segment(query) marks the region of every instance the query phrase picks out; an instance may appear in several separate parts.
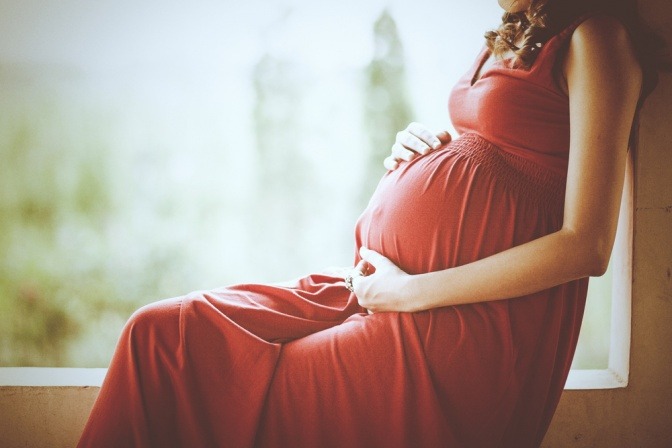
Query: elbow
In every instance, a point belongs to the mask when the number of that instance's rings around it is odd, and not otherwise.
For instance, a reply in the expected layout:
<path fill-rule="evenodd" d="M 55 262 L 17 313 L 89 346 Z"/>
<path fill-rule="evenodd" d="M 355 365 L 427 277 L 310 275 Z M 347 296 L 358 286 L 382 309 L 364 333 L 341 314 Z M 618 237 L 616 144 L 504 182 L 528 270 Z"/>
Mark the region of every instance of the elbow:
<path fill-rule="evenodd" d="M 589 262 L 587 268 L 587 275 L 593 277 L 599 277 L 605 274 L 608 268 L 611 256 L 611 244 L 595 244 L 588 257 Z"/>
<path fill-rule="evenodd" d="M 613 244 L 613 239 L 604 239 L 590 233 L 578 233 L 574 231 L 569 231 L 569 238 L 567 241 L 567 247 L 572 247 L 577 264 L 575 264 L 576 272 L 575 271 L 576 278 L 591 277 L 599 277 L 605 274 L 608 268 Z"/>
<path fill-rule="evenodd" d="M 609 261 L 610 257 L 608 255 L 600 254 L 595 254 L 593 258 L 592 262 L 589 268 L 588 276 L 595 277 L 599 277 L 605 274 L 607 270 L 609 265 Z"/>

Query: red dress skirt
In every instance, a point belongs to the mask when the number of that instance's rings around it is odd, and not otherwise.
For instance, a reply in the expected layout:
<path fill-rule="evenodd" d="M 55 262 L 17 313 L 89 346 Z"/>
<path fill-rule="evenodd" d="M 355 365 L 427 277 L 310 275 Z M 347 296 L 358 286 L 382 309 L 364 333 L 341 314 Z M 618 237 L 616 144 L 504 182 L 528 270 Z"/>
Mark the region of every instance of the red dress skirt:
<path fill-rule="evenodd" d="M 563 389 L 579 333 L 587 285 L 583 279 L 523 297 L 409 313 L 366 314 L 340 278 L 318 274 L 304 278 L 291 287 L 268 285 L 239 285 L 158 302 L 137 310 L 125 327 L 102 388 L 80 441 L 80 447 L 531 447 L 540 445 Z M 453 90 L 450 101 L 451 118 L 460 136 L 444 147 L 386 174 L 356 225 L 355 247 L 363 245 L 380 252 L 411 274 L 440 270 L 468 263 L 556 231 L 561 228 L 569 130 L 567 97 L 556 87 L 552 67 L 578 21 L 546 43 L 531 70 L 515 69 L 503 60 L 475 78 L 486 51 Z M 512 109 L 521 116 L 511 118 Z"/>

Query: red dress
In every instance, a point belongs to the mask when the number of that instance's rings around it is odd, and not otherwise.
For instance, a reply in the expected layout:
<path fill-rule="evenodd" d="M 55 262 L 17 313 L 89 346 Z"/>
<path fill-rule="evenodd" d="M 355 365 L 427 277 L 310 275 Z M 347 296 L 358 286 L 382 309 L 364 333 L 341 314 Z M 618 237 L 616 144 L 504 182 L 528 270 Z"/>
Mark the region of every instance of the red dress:
<path fill-rule="evenodd" d="M 484 447 L 535 447 L 541 443 L 561 394 L 571 364 L 584 308 L 587 278 L 523 297 L 484 303 L 439 308 L 424 312 L 366 314 L 339 278 L 315 274 L 299 281 L 295 286 L 239 285 L 158 302 L 138 310 L 127 323 L 79 446 L 84 447 Z M 554 82 L 555 64 L 578 21 L 544 44 L 531 70 L 512 69 L 507 61 L 496 62 L 475 81 L 475 74 L 488 55 L 486 49 L 453 90 L 449 103 L 452 122 L 460 134 L 451 144 L 387 173 L 355 226 L 355 242 L 380 252 L 411 274 L 440 270 L 477 260 L 558 230 L 561 226 L 569 141 L 568 99 Z"/>

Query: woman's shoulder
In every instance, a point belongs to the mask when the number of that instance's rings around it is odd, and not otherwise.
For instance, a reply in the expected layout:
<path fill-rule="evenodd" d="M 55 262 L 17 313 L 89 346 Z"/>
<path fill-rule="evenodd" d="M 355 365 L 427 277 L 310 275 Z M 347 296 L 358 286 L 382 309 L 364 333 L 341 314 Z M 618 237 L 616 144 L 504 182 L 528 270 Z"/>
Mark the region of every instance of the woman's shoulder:
<path fill-rule="evenodd" d="M 568 52 L 587 69 L 594 65 L 599 65 L 601 61 L 615 70 L 621 70 L 630 71 L 634 76 L 639 70 L 635 48 L 629 32 L 625 24 L 615 16 L 602 13 L 597 13 L 588 17 L 577 25 L 570 37 Z"/>
<path fill-rule="evenodd" d="M 631 78 L 635 82 L 641 74 L 641 69 L 635 49 L 627 28 L 623 22 L 612 14 L 594 12 L 580 16 L 567 26 L 550 41 L 549 55 L 555 53 L 551 58 L 552 69 L 552 78 L 556 87 L 565 95 L 569 94 L 568 85 L 568 78 L 572 70 L 575 79 L 580 78 L 586 78 L 592 75 L 602 76 L 606 80 L 617 72 Z"/>
<path fill-rule="evenodd" d="M 577 48 L 593 53 L 598 52 L 614 58 L 613 65 L 621 64 L 617 68 L 633 75 L 643 74 L 643 81 L 641 101 L 645 98 L 657 84 L 659 71 L 666 72 L 672 72 L 672 56 L 664 39 L 656 32 L 644 23 L 636 11 L 614 12 L 600 12 L 594 14 L 579 24 L 571 37 L 572 45 Z"/>
<path fill-rule="evenodd" d="M 612 15 L 598 13 L 588 17 L 576 26 L 569 39 L 568 51 L 564 62 L 563 73 L 566 79 L 571 76 L 572 71 L 575 79 L 590 79 L 607 83 L 612 83 L 620 80 L 623 86 L 639 84 L 641 80 L 641 69 L 633 42 L 626 26 L 621 20 Z"/>
<path fill-rule="evenodd" d="M 601 48 L 604 50 L 621 51 L 626 50 L 633 45 L 628 30 L 623 22 L 615 16 L 604 13 L 595 13 L 580 21 L 576 26 L 572 33 L 570 41 L 570 45 L 583 47 L 587 50 Z"/>

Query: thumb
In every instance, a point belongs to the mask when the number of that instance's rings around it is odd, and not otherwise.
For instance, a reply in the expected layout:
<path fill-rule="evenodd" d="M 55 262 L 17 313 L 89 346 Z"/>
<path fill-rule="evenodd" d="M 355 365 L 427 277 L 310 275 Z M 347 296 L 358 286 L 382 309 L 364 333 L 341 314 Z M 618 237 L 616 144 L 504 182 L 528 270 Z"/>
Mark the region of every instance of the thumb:
<path fill-rule="evenodd" d="M 368 262 L 372 266 L 377 269 L 384 266 L 391 265 L 392 263 L 390 260 L 381 254 L 375 251 L 362 246 L 359 251 L 360 255 L 364 261 Z"/>

